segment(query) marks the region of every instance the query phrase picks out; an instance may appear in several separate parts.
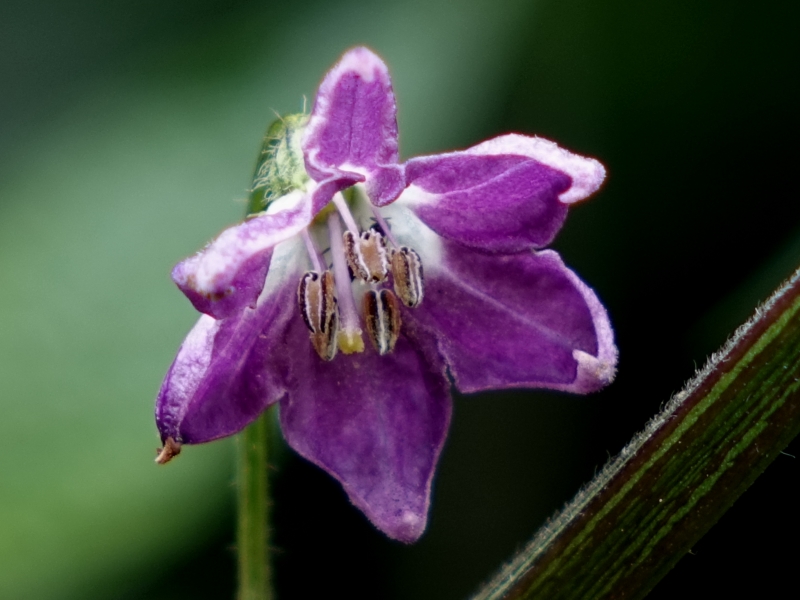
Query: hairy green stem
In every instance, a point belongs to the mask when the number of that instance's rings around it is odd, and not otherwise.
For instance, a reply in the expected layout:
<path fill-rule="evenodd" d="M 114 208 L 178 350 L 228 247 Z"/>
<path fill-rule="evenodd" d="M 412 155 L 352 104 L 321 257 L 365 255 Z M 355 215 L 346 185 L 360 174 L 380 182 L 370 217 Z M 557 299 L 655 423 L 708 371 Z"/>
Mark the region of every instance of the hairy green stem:
<path fill-rule="evenodd" d="M 238 505 L 237 544 L 238 568 L 238 600 L 271 600 L 276 597 L 272 587 L 270 547 L 268 459 L 271 409 L 267 409 L 237 437 L 237 483 Z M 250 216 L 266 210 L 272 201 L 302 186 L 308 178 L 302 165 L 302 152 L 300 148 L 300 133 L 307 120 L 307 115 L 291 115 L 279 118 L 270 125 L 264 138 L 254 174 L 246 214 Z"/>
<path fill-rule="evenodd" d="M 242 432 L 237 439 L 237 468 L 238 515 L 237 544 L 239 585 L 238 600 L 272 600 L 275 596 L 272 589 L 271 571 L 269 555 L 269 489 L 267 468 L 269 423 L 269 409 Z"/>
<path fill-rule="evenodd" d="M 563 510 L 543 526 L 526 548 L 500 571 L 473 600 L 643 598 L 752 483 L 800 431 L 800 269 L 756 311 L 756 313 L 665 407 Z"/>

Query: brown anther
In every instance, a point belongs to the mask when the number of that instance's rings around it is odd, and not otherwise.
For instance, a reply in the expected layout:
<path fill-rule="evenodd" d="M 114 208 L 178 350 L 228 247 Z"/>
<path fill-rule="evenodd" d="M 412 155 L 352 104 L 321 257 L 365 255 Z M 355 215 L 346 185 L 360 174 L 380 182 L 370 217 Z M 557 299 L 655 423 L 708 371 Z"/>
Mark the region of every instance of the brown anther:
<path fill-rule="evenodd" d="M 394 291 L 403 303 L 410 308 L 419 307 L 424 295 L 424 280 L 422 263 L 417 252 L 403 245 L 399 250 L 393 251 L 391 261 Z"/>
<path fill-rule="evenodd" d="M 168 437 L 164 442 L 164 447 L 157 450 L 158 454 L 155 460 L 156 464 L 165 464 L 180 453 L 181 449 L 181 444 L 175 441 L 172 437 Z"/>
<path fill-rule="evenodd" d="M 388 290 L 384 289 L 378 291 L 368 290 L 364 297 L 365 324 L 368 335 L 379 354 L 384 355 L 392 351 L 398 338 L 401 326 L 401 319 L 399 303 L 395 294 Z"/>
<path fill-rule="evenodd" d="M 345 254 L 348 264 L 356 277 L 366 282 L 375 283 L 381 282 L 386 278 L 389 269 L 388 254 L 385 238 L 379 231 L 367 230 L 358 238 L 350 231 L 346 231 L 343 236 Z"/>
<path fill-rule="evenodd" d="M 317 353 L 323 360 L 330 361 L 335 357 L 337 346 L 337 338 L 339 318 L 337 300 L 335 294 L 335 284 L 333 275 L 330 271 L 326 271 L 321 274 L 311 271 L 303 275 L 298 288 L 298 302 L 301 314 L 305 323 L 309 330 L 312 343 Z"/>

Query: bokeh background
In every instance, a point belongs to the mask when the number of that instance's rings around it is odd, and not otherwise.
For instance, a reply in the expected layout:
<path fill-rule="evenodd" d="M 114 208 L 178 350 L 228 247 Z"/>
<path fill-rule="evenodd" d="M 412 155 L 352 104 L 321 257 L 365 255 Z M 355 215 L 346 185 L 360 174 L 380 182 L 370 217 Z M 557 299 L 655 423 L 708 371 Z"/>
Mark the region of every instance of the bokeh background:
<path fill-rule="evenodd" d="M 263 132 L 276 112 L 298 112 L 323 75 L 346 48 L 365 43 L 384 56 L 393 73 L 398 105 L 403 156 L 467 147 L 508 130 L 542 135 L 606 163 L 610 177 L 597 197 L 573 210 L 555 246 L 608 304 L 622 353 L 618 379 L 610 389 L 590 397 L 520 391 L 457 397 L 452 430 L 440 464 L 428 532 L 413 548 L 386 540 L 351 506 L 336 483 L 286 449 L 275 454 L 273 478 L 277 583 L 281 599 L 320 597 L 342 590 L 351 598 L 457 599 L 467 597 L 653 415 L 749 312 L 800 260 L 798 49 L 799 4 L 785 1 L 701 0 L 408 0 L 184 1 L 4 0 L 0 6 L 0 599 L 230 598 L 234 588 L 233 440 L 188 449 L 166 468 L 152 464 L 158 441 L 152 418 L 152 402 L 163 375 L 196 314 L 168 279 L 170 267 L 243 215 L 243 201 Z M 650 596 L 656 598 L 716 596 L 757 584 L 761 597 L 777 596 L 781 584 L 795 585 L 799 460 L 783 455 Z"/>

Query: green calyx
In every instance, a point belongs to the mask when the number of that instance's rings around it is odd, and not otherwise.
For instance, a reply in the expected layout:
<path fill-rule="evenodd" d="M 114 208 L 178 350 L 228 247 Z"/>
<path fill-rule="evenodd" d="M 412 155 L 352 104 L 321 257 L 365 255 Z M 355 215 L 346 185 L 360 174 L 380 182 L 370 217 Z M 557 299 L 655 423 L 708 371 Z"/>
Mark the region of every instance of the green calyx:
<path fill-rule="evenodd" d="M 270 125 L 265 136 L 253 179 L 253 184 L 249 195 L 248 214 L 264 212 L 273 201 L 296 189 L 303 189 L 309 179 L 305 169 L 301 144 L 302 134 L 309 118 L 308 114 L 294 114 L 278 118 Z"/>

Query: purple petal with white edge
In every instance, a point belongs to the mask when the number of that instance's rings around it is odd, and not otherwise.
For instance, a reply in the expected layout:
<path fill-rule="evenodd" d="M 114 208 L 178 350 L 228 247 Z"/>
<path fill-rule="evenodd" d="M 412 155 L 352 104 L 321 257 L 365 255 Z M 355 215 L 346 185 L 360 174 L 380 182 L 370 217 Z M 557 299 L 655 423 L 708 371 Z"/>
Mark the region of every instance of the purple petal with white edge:
<path fill-rule="evenodd" d="M 597 189 L 603 180 L 605 171 L 600 162 L 572 154 L 544 139 L 511 134 L 496 138 L 464 151 L 412 159 L 406 163 L 406 179 L 409 186 L 400 197 L 400 201 L 410 207 L 424 222 L 441 236 L 474 247 L 494 252 L 511 253 L 534 247 L 541 248 L 550 243 L 562 225 L 567 213 L 568 204 L 584 198 Z"/>
<path fill-rule="evenodd" d="M 558 200 L 558 194 L 569 188 L 570 180 L 565 174 L 532 160 L 519 156 L 477 156 L 461 152 L 413 159 L 406 164 L 408 181 L 412 184 L 402 194 L 399 201 L 409 206 L 424 222 L 441 236 L 474 247 L 494 252 L 510 253 L 533 247 L 543 247 L 552 241 L 565 219 L 568 207 Z"/>
<path fill-rule="evenodd" d="M 439 346 L 459 390 L 466 392 L 512 387 L 537 387 L 583 393 L 595 391 L 611 382 L 615 374 L 617 352 L 607 314 L 592 290 L 564 265 L 557 253 L 549 250 L 502 256 L 490 255 L 445 241 L 443 245 L 444 257 L 439 264 L 426 265 L 425 300 L 419 308 L 403 311 L 404 325 L 411 321 L 437 335 Z"/>
<path fill-rule="evenodd" d="M 312 194 L 312 214 L 315 216 L 329 203 L 335 194 L 351 186 L 364 181 L 365 177 L 356 173 L 348 173 L 336 170 L 333 175 L 317 184 Z"/>
<path fill-rule="evenodd" d="M 249 219 L 224 231 L 199 253 L 179 263 L 172 271 L 173 280 L 192 303 L 197 310 L 216 318 L 225 318 L 246 307 L 254 307 L 264 285 L 274 246 L 301 232 L 312 220 L 312 191 L 306 192 L 296 190 L 277 200 L 271 205 L 266 213 Z"/>
<path fill-rule="evenodd" d="M 564 173 L 571 178 L 572 184 L 568 189 L 560 193 L 559 200 L 566 204 L 571 204 L 586 198 L 599 189 L 605 178 L 606 172 L 604 166 L 597 160 L 572 153 L 560 147 L 556 143 L 543 138 L 526 136 L 518 134 L 507 134 L 486 141 L 466 150 L 467 153 L 477 155 L 518 155 L 527 157 Z"/>
<path fill-rule="evenodd" d="M 163 382 L 156 401 L 156 422 L 163 441 L 170 437 L 179 443 L 201 443 L 236 433 L 250 423 L 268 406 L 279 400 L 285 393 L 285 369 L 276 358 L 282 355 L 286 332 L 291 319 L 296 316 L 296 284 L 302 270 L 279 265 L 270 272 L 270 277 L 255 309 L 245 308 L 238 314 L 227 319 L 217 320 L 204 314 L 184 341 Z M 278 247 L 273 256 L 274 262 L 287 254 Z M 291 251 L 298 251 L 297 244 L 290 242 Z"/>
<path fill-rule="evenodd" d="M 282 429 L 287 442 L 300 454 L 339 480 L 353 503 L 360 508 L 374 525 L 391 537 L 406 543 L 416 541 L 425 530 L 433 475 L 448 429 L 451 412 L 451 400 L 442 362 L 436 353 L 433 337 L 411 340 L 407 327 L 390 354 L 380 357 L 368 343 L 364 352 L 349 355 L 339 354 L 333 362 L 323 362 L 311 348 L 305 328 L 298 317 L 291 335 L 292 375 L 287 398 L 280 405 Z"/>
<path fill-rule="evenodd" d="M 405 187 L 403 168 L 398 163 L 398 134 L 396 116 L 396 104 L 388 69 L 381 59 L 367 48 L 359 47 L 347 52 L 336 66 L 327 74 L 319 88 L 313 110 L 304 135 L 303 148 L 307 172 L 316 181 L 321 183 L 335 180 L 366 181 L 367 193 L 373 203 L 380 206 L 393 201 Z M 338 191 L 348 186 L 342 183 Z"/>

